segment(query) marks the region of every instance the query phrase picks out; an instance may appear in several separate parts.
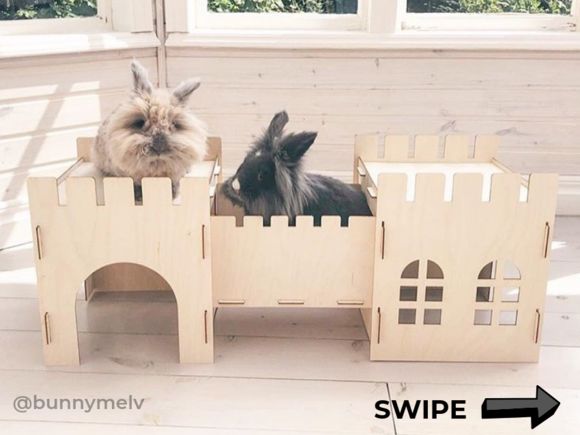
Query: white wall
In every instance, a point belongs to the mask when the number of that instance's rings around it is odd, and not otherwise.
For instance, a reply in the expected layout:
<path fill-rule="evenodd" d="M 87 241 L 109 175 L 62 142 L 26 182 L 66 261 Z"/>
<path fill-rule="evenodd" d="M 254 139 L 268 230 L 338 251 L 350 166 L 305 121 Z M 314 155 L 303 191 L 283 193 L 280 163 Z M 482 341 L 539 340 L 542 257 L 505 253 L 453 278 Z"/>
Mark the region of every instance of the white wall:
<path fill-rule="evenodd" d="M 167 76 L 170 87 L 189 76 L 201 76 L 204 85 L 192 97 L 192 105 L 215 134 L 224 137 L 226 172 L 237 166 L 254 137 L 267 125 L 274 112 L 284 108 L 290 112 L 292 129 L 312 129 L 320 132 L 319 139 L 309 153 L 309 168 L 343 175 L 350 174 L 354 134 L 373 132 L 423 134 L 466 133 L 499 134 L 504 138 L 499 157 L 517 171 L 552 171 L 575 176 L 563 178 L 560 212 L 580 213 L 580 52 L 505 52 L 354 50 L 295 50 L 203 48 L 169 48 L 168 52 Z M 138 57 L 156 77 L 156 50 L 152 49 L 120 50 L 80 55 L 43 56 L 0 60 L 0 247 L 30 240 L 26 206 L 26 177 L 32 173 L 61 170 L 75 157 L 75 137 L 94 134 L 99 122 L 126 94 L 130 80 L 128 66 L 132 57 Z"/>

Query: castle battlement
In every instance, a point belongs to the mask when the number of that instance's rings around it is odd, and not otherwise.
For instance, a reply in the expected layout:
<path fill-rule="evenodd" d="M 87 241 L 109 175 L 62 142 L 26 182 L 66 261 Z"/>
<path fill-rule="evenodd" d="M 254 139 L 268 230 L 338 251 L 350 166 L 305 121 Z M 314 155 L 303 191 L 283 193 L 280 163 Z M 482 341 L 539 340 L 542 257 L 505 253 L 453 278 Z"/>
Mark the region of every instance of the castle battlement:
<path fill-rule="evenodd" d="M 438 173 L 420 173 L 409 175 L 402 173 L 379 173 L 376 189 L 378 197 L 385 201 L 402 205 L 406 203 L 436 203 L 443 202 L 463 204 L 468 203 L 482 203 L 491 207 L 497 205 L 502 207 L 506 206 L 523 207 L 529 204 L 540 203 L 546 199 L 546 195 L 550 195 L 556 187 L 558 178 L 556 174 L 531 174 L 529 178 L 515 173 L 495 173 L 491 174 L 459 173 L 442 174 Z"/>
<path fill-rule="evenodd" d="M 496 156 L 500 140 L 498 136 L 488 135 L 469 136 L 465 135 L 449 135 L 445 136 L 433 135 L 387 135 L 383 137 L 376 135 L 357 135 L 355 147 L 355 155 L 360 158 L 369 161 L 402 162 L 442 162 L 447 163 L 470 162 L 491 162 Z"/>
<path fill-rule="evenodd" d="M 134 193 L 134 184 L 132 178 L 114 177 L 83 177 L 71 176 L 61 182 L 55 177 L 32 177 L 28 179 L 28 188 L 33 195 L 37 194 L 44 207 L 57 207 L 92 208 L 96 207 L 119 208 L 135 207 L 149 209 L 161 210 L 165 208 L 172 208 L 177 209 L 184 206 L 193 206 L 202 197 L 208 199 L 212 191 L 207 177 L 185 177 L 181 180 L 178 198 L 173 199 L 172 194 L 171 179 L 162 177 L 142 179 L 142 201 L 136 203 Z"/>
<path fill-rule="evenodd" d="M 278 229 L 283 229 L 287 228 L 291 231 L 299 231 L 308 229 L 312 229 L 316 231 L 323 231 L 327 229 L 347 231 L 350 228 L 366 228 L 375 221 L 373 216 L 353 216 L 349 217 L 348 226 L 341 226 L 341 220 L 340 216 L 322 216 L 320 225 L 315 225 L 313 216 L 296 215 L 295 224 L 291 225 L 289 217 L 284 215 L 280 216 L 272 216 L 270 219 L 270 225 L 265 225 L 263 216 L 244 216 L 238 221 L 235 216 L 211 216 L 212 225 L 218 225 L 231 228 L 240 231 L 247 229 L 253 230 L 259 228 L 263 228 L 266 234 L 270 230 L 274 231 Z"/>

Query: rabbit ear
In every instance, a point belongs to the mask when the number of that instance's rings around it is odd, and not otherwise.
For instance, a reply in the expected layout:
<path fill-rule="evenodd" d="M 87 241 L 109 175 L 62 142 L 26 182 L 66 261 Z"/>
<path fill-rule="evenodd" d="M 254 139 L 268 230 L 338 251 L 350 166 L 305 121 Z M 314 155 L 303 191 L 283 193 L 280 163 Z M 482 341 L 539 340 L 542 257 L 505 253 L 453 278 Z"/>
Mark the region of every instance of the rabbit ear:
<path fill-rule="evenodd" d="M 151 94 L 153 87 L 148 77 L 147 70 L 134 58 L 131 64 L 131 69 L 133 76 L 133 87 L 134 91 L 138 93 L 142 93 Z"/>
<path fill-rule="evenodd" d="M 283 130 L 286 124 L 288 123 L 289 119 L 288 115 L 286 111 L 281 111 L 276 114 L 272 119 L 268 128 L 268 133 L 271 138 L 277 137 L 281 136 Z"/>
<path fill-rule="evenodd" d="M 175 88 L 172 94 L 174 101 L 174 103 L 179 104 L 185 104 L 191 95 L 201 84 L 199 79 L 190 79 L 182 82 Z"/>
<path fill-rule="evenodd" d="M 281 159 L 289 163 L 295 163 L 299 161 L 314 142 L 317 136 L 317 132 L 302 132 L 300 133 L 292 133 L 283 138 L 279 145 L 280 152 L 279 154 Z"/>

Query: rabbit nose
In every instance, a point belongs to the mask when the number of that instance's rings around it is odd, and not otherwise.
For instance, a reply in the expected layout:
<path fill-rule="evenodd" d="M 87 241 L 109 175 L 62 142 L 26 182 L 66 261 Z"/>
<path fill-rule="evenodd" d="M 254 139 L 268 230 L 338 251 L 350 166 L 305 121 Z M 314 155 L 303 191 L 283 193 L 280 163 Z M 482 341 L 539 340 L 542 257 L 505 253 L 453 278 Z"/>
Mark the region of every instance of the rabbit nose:
<path fill-rule="evenodd" d="M 168 149 L 166 136 L 163 134 L 155 134 L 152 138 L 151 148 L 154 151 L 159 155 L 167 151 Z"/>
<path fill-rule="evenodd" d="M 236 178 L 232 181 L 231 185 L 232 187 L 235 191 L 239 191 L 240 189 L 240 184 L 238 179 Z"/>

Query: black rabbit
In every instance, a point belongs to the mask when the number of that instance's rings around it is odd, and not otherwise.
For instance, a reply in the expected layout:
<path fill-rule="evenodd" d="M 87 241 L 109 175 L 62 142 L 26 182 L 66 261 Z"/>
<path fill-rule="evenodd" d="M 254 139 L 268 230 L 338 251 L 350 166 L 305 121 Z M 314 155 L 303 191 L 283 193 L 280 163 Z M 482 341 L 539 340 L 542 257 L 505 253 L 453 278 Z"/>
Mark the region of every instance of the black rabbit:
<path fill-rule="evenodd" d="M 302 157 L 317 138 L 317 132 L 305 132 L 284 134 L 283 130 L 289 119 L 286 112 L 282 111 L 276 114 L 271 121 L 269 127 L 248 153 L 234 176 L 225 182 L 222 191 L 233 203 L 244 208 L 246 215 L 260 215 L 264 217 L 265 225 L 269 225 L 271 216 L 276 215 L 286 215 L 290 217 L 290 223 L 294 224 L 296 215 L 313 215 L 315 225 L 320 225 L 322 215 L 337 215 L 341 217 L 341 226 L 347 226 L 349 216 L 367 216 L 371 214 L 364 195 L 360 190 L 333 178 L 304 172 L 302 165 Z"/>

